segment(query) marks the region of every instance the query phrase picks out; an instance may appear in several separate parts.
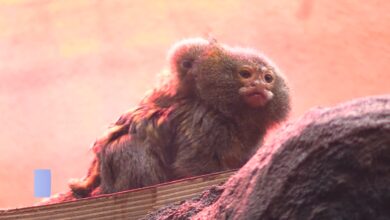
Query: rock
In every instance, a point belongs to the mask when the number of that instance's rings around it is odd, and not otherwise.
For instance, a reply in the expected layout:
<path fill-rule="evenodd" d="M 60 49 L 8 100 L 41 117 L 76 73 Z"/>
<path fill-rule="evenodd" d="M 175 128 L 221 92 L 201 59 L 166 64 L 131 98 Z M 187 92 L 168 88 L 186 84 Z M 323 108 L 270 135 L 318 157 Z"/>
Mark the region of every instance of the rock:
<path fill-rule="evenodd" d="M 390 219 L 390 96 L 379 96 L 355 100 L 330 108 L 317 108 L 310 111 L 301 118 L 280 128 L 278 132 L 258 150 L 251 160 L 222 186 L 212 188 L 196 198 L 165 207 L 146 216 L 145 219 L 270 219 L 280 220 L 331 219 L 346 220 L 357 219 Z"/>

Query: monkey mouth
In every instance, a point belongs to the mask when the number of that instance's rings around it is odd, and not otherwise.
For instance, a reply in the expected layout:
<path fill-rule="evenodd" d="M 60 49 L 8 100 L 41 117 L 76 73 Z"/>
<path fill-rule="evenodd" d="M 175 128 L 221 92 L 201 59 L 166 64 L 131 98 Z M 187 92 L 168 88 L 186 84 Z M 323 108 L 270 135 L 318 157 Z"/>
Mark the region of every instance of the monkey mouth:
<path fill-rule="evenodd" d="M 264 93 L 260 92 L 254 92 L 247 94 L 245 97 L 245 101 L 252 107 L 257 107 L 264 106 L 267 100 L 267 99 Z"/>
<path fill-rule="evenodd" d="M 260 96 L 265 98 L 265 96 L 263 92 L 259 91 L 255 91 L 248 93 L 247 96 L 250 97 L 256 96 Z"/>
<path fill-rule="evenodd" d="M 267 90 L 254 88 L 255 89 L 248 89 L 240 92 L 243 97 L 244 101 L 251 107 L 255 108 L 264 106 L 272 97 L 272 92 L 271 92 Z"/>

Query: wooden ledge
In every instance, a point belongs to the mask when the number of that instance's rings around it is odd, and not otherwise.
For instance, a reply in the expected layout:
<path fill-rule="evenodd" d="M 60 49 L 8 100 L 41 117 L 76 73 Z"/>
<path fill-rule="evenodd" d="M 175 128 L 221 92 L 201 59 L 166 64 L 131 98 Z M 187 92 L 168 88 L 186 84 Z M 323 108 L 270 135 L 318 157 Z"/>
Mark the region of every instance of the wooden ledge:
<path fill-rule="evenodd" d="M 39 206 L 4 210 L 0 210 L 0 219 L 24 219 L 28 220 L 45 219 L 95 219 L 99 220 L 106 219 L 137 219 L 142 217 L 148 213 L 157 209 L 165 205 L 177 202 L 194 197 L 209 187 L 223 183 L 237 170 L 232 170 L 189 178 L 138 189 L 111 194 L 101 196 L 54 204 Z"/>

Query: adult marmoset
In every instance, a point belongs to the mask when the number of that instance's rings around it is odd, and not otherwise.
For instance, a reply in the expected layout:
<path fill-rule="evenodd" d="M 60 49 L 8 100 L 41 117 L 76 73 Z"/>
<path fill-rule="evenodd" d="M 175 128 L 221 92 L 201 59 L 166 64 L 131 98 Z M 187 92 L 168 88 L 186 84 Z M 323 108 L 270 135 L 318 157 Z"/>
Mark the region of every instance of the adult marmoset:
<path fill-rule="evenodd" d="M 93 147 L 95 156 L 87 175 L 84 179 L 70 183 L 70 187 L 75 198 L 85 197 L 137 188 L 182 178 L 231 169 L 239 168 L 245 164 L 260 144 L 268 128 L 286 118 L 290 108 L 289 91 L 284 77 L 272 63 L 264 56 L 252 49 L 235 48 L 205 39 L 192 39 L 179 42 L 173 47 L 169 57 L 170 67 L 170 80 L 155 89 L 134 109 L 122 115 L 116 123 L 108 129 L 105 135 L 96 141 Z"/>

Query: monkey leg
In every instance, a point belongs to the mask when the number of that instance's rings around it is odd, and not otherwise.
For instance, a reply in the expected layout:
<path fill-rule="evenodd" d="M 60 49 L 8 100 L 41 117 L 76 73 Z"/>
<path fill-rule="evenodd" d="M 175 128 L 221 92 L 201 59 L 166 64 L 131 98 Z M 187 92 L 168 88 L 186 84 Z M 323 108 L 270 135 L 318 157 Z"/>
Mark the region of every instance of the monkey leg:
<path fill-rule="evenodd" d="M 100 174 L 101 186 L 100 184 L 101 193 L 112 193 L 156 184 L 170 180 L 168 177 L 169 172 L 161 157 L 161 154 L 156 153 L 154 148 L 159 146 L 153 146 L 146 140 L 140 141 L 132 139 L 130 135 L 126 134 L 119 137 L 106 145 L 104 149 L 99 153 L 100 165 Z"/>

